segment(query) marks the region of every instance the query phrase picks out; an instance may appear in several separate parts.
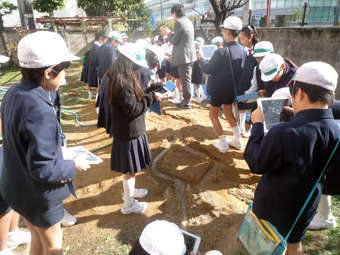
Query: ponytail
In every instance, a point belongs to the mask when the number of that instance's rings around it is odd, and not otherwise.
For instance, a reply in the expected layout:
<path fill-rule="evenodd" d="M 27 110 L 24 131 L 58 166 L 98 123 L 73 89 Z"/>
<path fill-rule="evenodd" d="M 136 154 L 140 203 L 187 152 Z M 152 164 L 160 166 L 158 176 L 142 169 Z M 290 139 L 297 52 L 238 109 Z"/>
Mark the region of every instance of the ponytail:
<path fill-rule="evenodd" d="M 259 41 L 259 38 L 256 27 L 253 25 L 249 25 L 251 26 L 246 26 L 241 29 L 241 33 L 242 32 L 244 33 L 246 37 L 250 38 L 251 35 L 252 37 L 252 43 L 254 47 Z"/>

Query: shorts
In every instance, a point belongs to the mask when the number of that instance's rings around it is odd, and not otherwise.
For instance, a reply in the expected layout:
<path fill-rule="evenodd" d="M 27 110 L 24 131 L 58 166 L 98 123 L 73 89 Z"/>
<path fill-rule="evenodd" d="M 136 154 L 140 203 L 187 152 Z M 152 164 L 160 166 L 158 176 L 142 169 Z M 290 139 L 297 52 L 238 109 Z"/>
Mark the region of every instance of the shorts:
<path fill-rule="evenodd" d="M 211 96 L 210 100 L 210 104 L 213 106 L 217 107 L 221 107 L 223 105 L 230 105 L 234 102 L 235 98 L 236 97 L 230 98 L 218 98 Z"/>
<path fill-rule="evenodd" d="M 7 213 L 13 209 L 8 205 L 8 204 L 2 197 L 0 193 L 0 215 Z"/>
<path fill-rule="evenodd" d="M 16 206 L 12 205 L 13 210 L 15 211 L 32 224 L 33 226 L 41 228 L 47 228 L 52 226 L 61 221 L 64 216 L 64 209 L 62 201 L 53 207 L 49 209 L 41 208 L 31 208 Z"/>
<path fill-rule="evenodd" d="M 171 73 L 171 65 L 167 60 L 165 68 L 165 73 Z"/>

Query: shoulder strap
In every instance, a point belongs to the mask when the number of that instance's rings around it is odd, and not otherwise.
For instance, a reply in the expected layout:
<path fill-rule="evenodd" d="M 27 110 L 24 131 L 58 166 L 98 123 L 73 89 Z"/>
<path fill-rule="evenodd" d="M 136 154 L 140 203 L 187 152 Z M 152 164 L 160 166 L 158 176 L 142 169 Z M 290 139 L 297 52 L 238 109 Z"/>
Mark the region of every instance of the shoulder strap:
<path fill-rule="evenodd" d="M 339 127 L 339 138 L 332 153 L 329 158 L 324 168 L 317 181 L 307 199 L 302 208 L 293 225 L 286 237 L 285 240 L 286 242 L 296 224 L 304 210 L 311 198 L 317 187 L 317 186 L 321 179 L 326 169 L 334 154 L 336 150 L 337 149 L 340 142 L 340 126 L 338 123 Z"/>
<path fill-rule="evenodd" d="M 230 64 L 231 70 L 233 82 L 233 84 L 235 92 L 235 96 L 237 96 L 237 92 L 236 87 L 234 76 L 232 62 L 231 58 L 231 54 L 229 49 L 226 45 L 226 50 L 227 48 Z"/>

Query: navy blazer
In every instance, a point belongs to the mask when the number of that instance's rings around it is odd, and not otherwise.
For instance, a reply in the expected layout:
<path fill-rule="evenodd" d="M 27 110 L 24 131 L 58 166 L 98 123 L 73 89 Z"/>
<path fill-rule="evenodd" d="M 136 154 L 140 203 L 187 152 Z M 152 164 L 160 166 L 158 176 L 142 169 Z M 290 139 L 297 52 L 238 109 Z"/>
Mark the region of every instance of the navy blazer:
<path fill-rule="evenodd" d="M 98 85 L 98 79 L 97 81 L 98 75 L 98 62 L 99 64 L 98 56 L 98 51 L 100 47 L 99 45 L 95 44 L 94 44 L 92 49 L 90 53 L 90 61 L 88 77 L 88 85 L 91 87 L 97 87 Z"/>
<path fill-rule="evenodd" d="M 115 60 L 117 56 L 117 51 L 109 41 L 106 42 L 106 43 L 101 46 L 100 47 L 98 51 L 98 57 L 99 61 L 98 70 L 98 78 L 103 79 L 104 76 L 107 71 L 111 66 Z"/>
<path fill-rule="evenodd" d="M 235 87 L 233 81 L 232 74 L 229 57 L 228 49 L 224 48 L 218 49 L 214 52 L 214 54 L 208 63 L 204 58 L 201 58 L 199 63 L 201 67 L 202 72 L 207 74 L 211 74 L 208 84 L 207 88 L 207 92 L 210 96 L 223 99 L 228 98 L 235 98 L 235 88 L 239 81 L 241 76 L 243 66 L 245 62 L 246 56 L 246 52 L 244 47 L 237 41 L 232 42 L 228 42 L 226 45 L 229 49 L 231 55 L 232 65 L 235 82 Z"/>
<path fill-rule="evenodd" d="M 74 179 L 76 171 L 76 167 L 73 160 L 63 160 L 60 139 L 60 130 L 57 119 L 47 92 L 40 86 L 27 80 L 22 78 L 20 83 L 13 86 L 5 95 L 2 102 L 1 108 L 3 139 L 3 152 L 4 156 L 3 165 L 0 181 L 0 186 L 1 194 L 9 205 L 14 205 L 18 207 L 39 208 L 51 208 L 65 199 L 70 195 L 69 189 L 66 183 Z"/>
<path fill-rule="evenodd" d="M 255 191 L 253 209 L 258 218 L 267 220 L 277 227 L 280 233 L 285 237 L 292 226 L 302 207 L 325 166 L 339 138 L 339 127 L 337 122 L 333 118 L 331 109 L 311 109 L 298 112 L 290 122 L 281 123 L 271 128 L 265 136 L 264 131 L 263 123 L 255 123 L 253 126 L 251 136 L 245 149 L 244 157 L 252 172 L 258 174 L 263 174 Z M 324 176 L 313 195 L 296 226 L 307 226 L 313 218 L 319 203 L 323 186 Z M 338 148 L 331 161 L 327 169 L 326 174 L 331 173 L 331 170 L 338 172 L 340 157 L 340 148 Z"/>

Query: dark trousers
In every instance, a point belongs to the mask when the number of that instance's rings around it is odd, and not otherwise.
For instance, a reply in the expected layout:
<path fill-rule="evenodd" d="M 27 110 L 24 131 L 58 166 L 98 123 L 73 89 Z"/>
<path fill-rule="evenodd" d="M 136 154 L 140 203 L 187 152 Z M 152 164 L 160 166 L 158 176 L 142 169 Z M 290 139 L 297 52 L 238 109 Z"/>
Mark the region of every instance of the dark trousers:
<path fill-rule="evenodd" d="M 192 65 L 191 63 L 186 63 L 188 64 L 179 65 L 178 68 L 179 75 L 180 77 L 183 94 L 182 106 L 183 105 L 191 105 L 192 95 L 191 81 Z"/>

